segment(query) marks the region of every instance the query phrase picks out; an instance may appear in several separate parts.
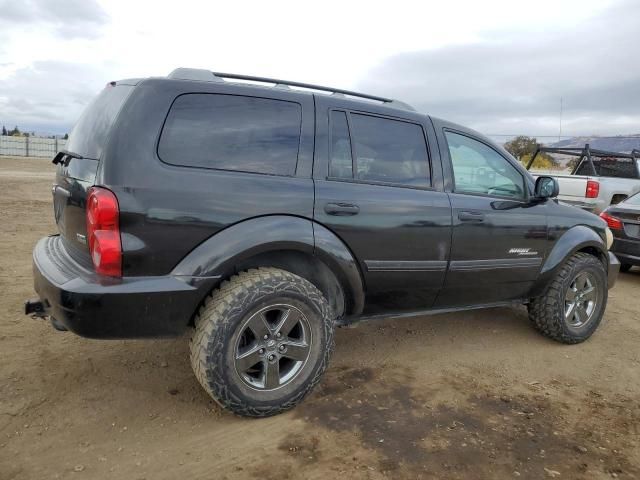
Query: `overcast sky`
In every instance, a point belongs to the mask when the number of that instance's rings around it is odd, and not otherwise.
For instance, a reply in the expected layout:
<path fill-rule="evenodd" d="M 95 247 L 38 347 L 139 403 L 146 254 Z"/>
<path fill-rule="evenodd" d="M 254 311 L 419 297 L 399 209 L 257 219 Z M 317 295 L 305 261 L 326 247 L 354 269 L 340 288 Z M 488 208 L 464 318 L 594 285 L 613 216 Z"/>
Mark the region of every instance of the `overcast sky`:
<path fill-rule="evenodd" d="M 369 2 L 326 1 L 307 7 L 303 1 L 255 2 L 178 1 L 0 0 L 0 124 L 44 132 L 61 133 L 68 131 L 84 107 L 108 81 L 121 78 L 164 75 L 179 66 L 284 78 L 397 97 L 414 105 L 420 111 L 465 124 L 488 134 L 558 135 L 560 98 L 564 99 L 563 135 L 640 133 L 640 0 L 537 0 L 533 2 L 502 0 L 427 2 Z"/>

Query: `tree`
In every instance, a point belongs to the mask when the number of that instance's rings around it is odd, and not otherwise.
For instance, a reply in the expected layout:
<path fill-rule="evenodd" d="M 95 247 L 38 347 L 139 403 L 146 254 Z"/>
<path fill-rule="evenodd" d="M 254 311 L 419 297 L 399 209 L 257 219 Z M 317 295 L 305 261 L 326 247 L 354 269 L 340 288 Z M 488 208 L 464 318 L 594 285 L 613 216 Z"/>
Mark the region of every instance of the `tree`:
<path fill-rule="evenodd" d="M 548 154 L 543 152 L 539 152 L 534 162 L 531 167 L 531 169 L 545 170 L 549 170 L 560 169 L 560 163 L 554 158 Z M 531 159 L 533 154 L 525 154 L 520 161 L 525 167 Z"/>
<path fill-rule="evenodd" d="M 2 129 L 2 135 L 7 137 L 8 133 L 5 126 L 3 124 Z"/>
<path fill-rule="evenodd" d="M 8 134 L 8 135 L 13 136 L 20 136 L 21 134 L 21 133 L 18 127 L 16 126 L 15 125 L 14 129 L 9 131 Z"/>
<path fill-rule="evenodd" d="M 582 157 L 573 157 L 567 162 L 566 167 L 568 170 L 572 171 L 575 169 Z"/>
<path fill-rule="evenodd" d="M 522 161 L 523 156 L 528 154 L 532 156 L 537 148 L 537 139 L 533 137 L 523 136 L 518 136 L 513 139 L 505 143 L 504 148 L 516 158 Z"/>
<path fill-rule="evenodd" d="M 504 144 L 505 149 L 520 161 L 525 167 L 531 159 L 538 147 L 537 139 L 534 137 L 522 136 L 518 136 Z M 546 153 L 539 152 L 531 168 L 540 169 L 558 169 L 560 166 L 559 162 L 554 158 Z"/>
<path fill-rule="evenodd" d="M 68 140 L 69 136 L 68 132 L 67 134 L 66 132 L 63 138 L 64 140 Z"/>

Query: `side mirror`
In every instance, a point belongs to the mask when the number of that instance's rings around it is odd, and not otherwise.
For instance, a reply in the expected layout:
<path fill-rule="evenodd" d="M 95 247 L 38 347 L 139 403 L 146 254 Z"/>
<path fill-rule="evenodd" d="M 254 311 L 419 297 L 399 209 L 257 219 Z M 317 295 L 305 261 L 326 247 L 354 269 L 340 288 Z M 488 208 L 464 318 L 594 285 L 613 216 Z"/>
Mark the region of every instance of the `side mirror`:
<path fill-rule="evenodd" d="M 557 197 L 559 193 L 559 185 L 557 179 L 552 177 L 546 176 L 541 176 L 536 179 L 534 194 L 535 192 L 535 197 L 540 199 L 553 198 Z"/>

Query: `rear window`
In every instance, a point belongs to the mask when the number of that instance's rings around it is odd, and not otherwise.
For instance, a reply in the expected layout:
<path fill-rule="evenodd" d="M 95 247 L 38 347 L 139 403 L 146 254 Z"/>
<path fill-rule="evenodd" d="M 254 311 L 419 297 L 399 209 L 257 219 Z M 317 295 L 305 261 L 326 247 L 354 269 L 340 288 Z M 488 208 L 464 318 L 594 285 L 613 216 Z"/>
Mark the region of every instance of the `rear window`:
<path fill-rule="evenodd" d="M 109 84 L 84 111 L 75 125 L 65 146 L 66 150 L 90 159 L 99 159 L 106 144 L 109 133 L 117 115 L 134 86 L 126 85 L 109 86 Z"/>
<path fill-rule="evenodd" d="M 640 205 L 640 193 L 638 193 L 630 197 L 625 200 L 624 201 L 625 204 L 634 205 Z"/>
<path fill-rule="evenodd" d="M 601 158 L 603 159 L 593 160 L 593 162 L 597 176 L 623 178 L 638 178 L 637 167 L 634 160 L 630 158 Z M 593 172 L 588 160 L 584 160 L 576 171 L 576 175 L 592 175 Z"/>
<path fill-rule="evenodd" d="M 167 117 L 158 146 L 158 155 L 166 163 L 183 166 L 228 170 L 287 176 L 295 174 L 300 141 L 301 119 L 302 113 L 300 104 L 293 102 L 253 97 L 217 94 L 185 94 L 175 100 Z"/>

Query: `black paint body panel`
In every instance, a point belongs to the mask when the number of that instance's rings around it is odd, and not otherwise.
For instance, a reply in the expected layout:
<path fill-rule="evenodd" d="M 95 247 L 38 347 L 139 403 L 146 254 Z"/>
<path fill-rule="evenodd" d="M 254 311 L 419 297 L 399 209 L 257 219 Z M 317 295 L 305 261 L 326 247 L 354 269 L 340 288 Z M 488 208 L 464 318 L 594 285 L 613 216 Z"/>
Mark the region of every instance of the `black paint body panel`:
<path fill-rule="evenodd" d="M 77 334 L 101 339 L 181 335 L 204 298 L 219 283 L 255 258 L 284 251 L 322 263 L 337 281 L 344 298 L 343 323 L 379 315 L 467 308 L 524 301 L 542 292 L 561 264 L 576 251 L 586 249 L 599 255 L 606 264 L 612 284 L 617 272 L 615 257 L 606 254 L 604 221 L 594 215 L 548 200 L 533 200 L 533 179 L 525 169 L 500 147 L 469 129 L 404 109 L 338 96 L 223 82 L 150 79 L 138 82 L 119 112 L 99 161 L 73 163 L 58 170 L 55 204 L 64 204 L 69 217 L 59 222 L 61 237 L 56 240 L 44 239 L 34 249 L 35 288 L 48 305 L 46 313 Z M 296 101 L 303 109 L 298 160 L 294 176 L 280 176 L 168 165 L 156 155 L 162 127 L 174 100 L 184 93 L 217 93 Z M 329 117 L 332 109 L 369 114 L 419 124 L 427 144 L 432 182 L 429 188 L 329 178 Z M 496 150 L 522 174 L 528 193 L 523 202 L 456 193 L 444 130 L 452 130 L 480 140 Z M 110 189 L 118 197 L 123 258 L 123 279 L 108 279 L 96 275 L 81 237 L 87 188 L 95 184 Z M 327 204 L 346 206 L 350 211 L 336 214 Z"/>

